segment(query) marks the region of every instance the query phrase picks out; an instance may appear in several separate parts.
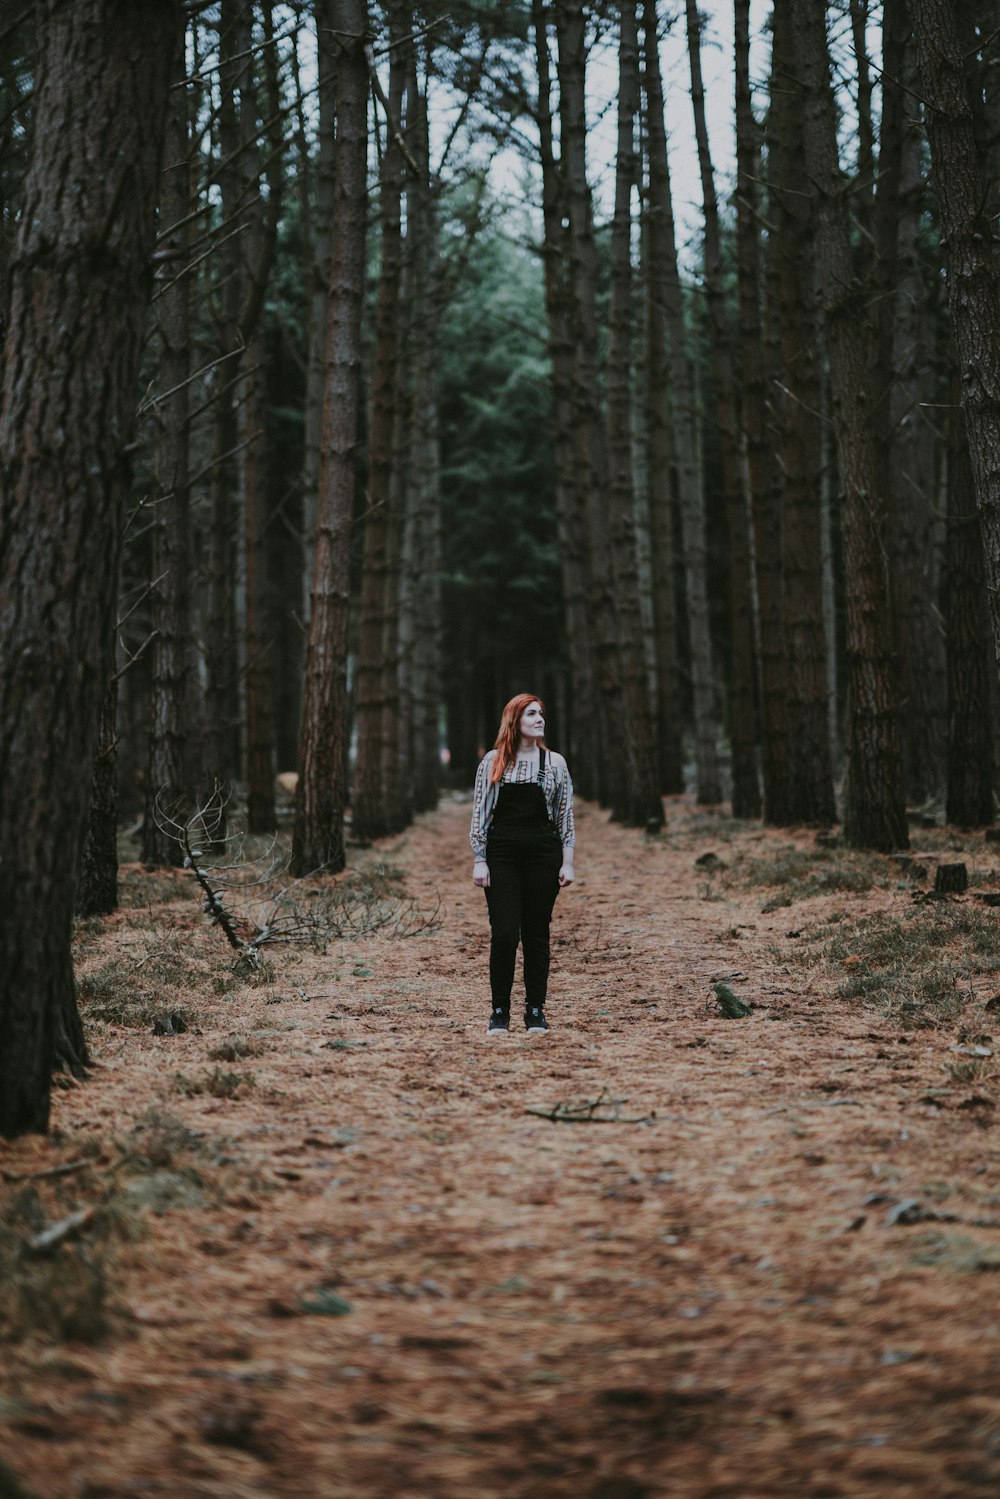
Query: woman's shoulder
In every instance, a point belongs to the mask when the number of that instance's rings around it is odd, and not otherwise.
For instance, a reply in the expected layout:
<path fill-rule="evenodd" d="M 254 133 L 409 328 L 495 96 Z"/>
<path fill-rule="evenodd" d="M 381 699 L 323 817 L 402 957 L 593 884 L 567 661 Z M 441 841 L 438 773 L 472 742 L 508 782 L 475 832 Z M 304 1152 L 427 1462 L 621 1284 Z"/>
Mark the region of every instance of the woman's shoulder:
<path fill-rule="evenodd" d="M 479 763 L 477 771 L 477 776 L 486 773 L 492 765 L 497 753 L 495 749 L 491 749 L 486 751 Z"/>
<path fill-rule="evenodd" d="M 548 760 L 554 771 L 565 772 L 568 770 L 567 762 L 564 756 L 558 751 L 551 749 L 546 749 Z"/>

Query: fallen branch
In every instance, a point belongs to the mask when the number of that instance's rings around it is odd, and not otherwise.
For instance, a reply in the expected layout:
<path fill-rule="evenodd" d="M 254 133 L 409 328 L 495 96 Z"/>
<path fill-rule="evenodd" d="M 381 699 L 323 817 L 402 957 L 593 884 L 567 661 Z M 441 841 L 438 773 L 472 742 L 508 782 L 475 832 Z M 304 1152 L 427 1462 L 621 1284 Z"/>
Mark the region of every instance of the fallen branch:
<path fill-rule="evenodd" d="M 23 1172 L 12 1171 L 5 1169 L 0 1173 L 6 1182 L 15 1182 L 50 1178 L 70 1174 L 82 1169 L 91 1164 L 90 1159 L 81 1159 L 76 1161 L 43 1169 L 37 1171 Z"/>
<path fill-rule="evenodd" d="M 25 1244 L 24 1252 L 33 1255 L 46 1255 L 91 1222 L 97 1211 L 97 1207 L 88 1207 L 72 1213 L 35 1236 Z"/>
<path fill-rule="evenodd" d="M 655 1111 L 643 1116 L 623 1116 L 619 1110 L 629 1100 L 611 1098 L 605 1089 L 601 1093 L 596 1099 L 573 1104 L 560 1101 L 550 1110 L 527 1108 L 524 1113 L 554 1122 L 614 1124 L 621 1123 L 629 1124 L 648 1122 L 656 1118 Z M 601 1108 L 612 1110 L 612 1114 L 598 1113 Z"/>

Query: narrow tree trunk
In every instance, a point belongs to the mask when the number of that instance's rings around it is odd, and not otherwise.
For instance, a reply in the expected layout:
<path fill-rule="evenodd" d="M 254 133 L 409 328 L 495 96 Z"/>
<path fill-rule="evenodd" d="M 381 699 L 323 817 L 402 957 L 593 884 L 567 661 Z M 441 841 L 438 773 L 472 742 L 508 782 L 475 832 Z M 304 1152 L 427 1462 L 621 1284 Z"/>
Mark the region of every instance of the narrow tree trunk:
<path fill-rule="evenodd" d="M 714 804 L 722 799 L 718 760 L 719 735 L 708 604 L 704 502 L 695 428 L 693 382 L 686 344 L 682 292 L 678 269 L 664 115 L 664 104 L 658 48 L 655 0 L 644 0 L 643 7 L 647 135 L 649 156 L 650 254 L 656 288 L 668 330 L 671 399 L 682 526 L 690 645 L 697 784 L 697 798 L 700 804 Z"/>
<path fill-rule="evenodd" d="M 317 101 L 319 142 L 315 169 L 314 200 L 306 215 L 305 274 L 308 293 L 308 349 L 304 419 L 303 500 L 304 570 L 305 592 L 302 614 L 308 620 L 309 596 L 313 570 L 321 448 L 329 267 L 335 187 L 334 160 L 335 71 L 330 0 L 315 0 L 316 45 L 318 82 Z"/>
<path fill-rule="evenodd" d="M 948 459 L 948 518 L 944 607 L 947 649 L 948 725 L 946 816 L 948 823 L 963 827 L 976 827 L 992 823 L 994 814 L 993 782 L 994 760 L 990 699 L 991 647 L 983 555 L 964 420 L 960 408 L 957 378 L 953 383 L 954 410 L 950 425 Z"/>
<path fill-rule="evenodd" d="M 781 721 L 787 739 L 781 751 L 782 781 L 772 788 L 770 821 L 782 825 L 835 821 L 836 808 L 829 748 L 828 691 L 822 599 L 821 510 L 816 486 L 822 443 L 821 392 L 813 272 L 816 256 L 813 200 L 802 188 L 801 145 L 805 128 L 805 95 L 792 60 L 794 44 L 787 6 L 778 6 L 774 20 L 774 44 L 782 69 L 778 85 L 783 95 L 774 143 L 775 190 L 770 208 L 778 266 L 778 303 L 774 309 L 781 340 L 781 390 L 774 393 L 780 408 L 782 495 L 780 553 L 784 651 Z"/>
<path fill-rule="evenodd" d="M 1000 663 L 1000 284 L 992 253 L 992 227 L 983 216 L 985 194 L 977 157 L 974 121 L 951 0 L 911 0 L 918 41 L 919 70 L 945 256 L 949 302 L 956 343 L 971 466 L 981 530 L 995 652 Z"/>
<path fill-rule="evenodd" d="M 767 122 L 769 230 L 767 244 L 767 340 L 762 322 L 764 271 L 760 244 L 758 127 L 752 111 L 749 64 L 749 0 L 735 0 L 735 102 L 737 154 L 737 246 L 743 433 L 753 528 L 758 619 L 763 813 L 769 822 L 786 822 L 784 803 L 789 781 L 787 760 L 791 747 L 786 721 L 787 658 L 785 649 L 782 553 L 782 491 L 778 455 L 783 447 L 779 432 L 781 410 L 781 376 L 777 223 L 781 190 L 777 179 L 783 156 L 787 113 L 781 55 L 780 12 L 774 16 L 770 100 Z"/>
<path fill-rule="evenodd" d="M 733 373 L 730 328 L 725 302 L 721 233 L 707 127 L 700 47 L 700 21 L 696 0 L 686 0 L 687 35 L 696 141 L 703 197 L 705 284 L 712 357 L 713 407 L 709 420 L 718 440 L 728 534 L 730 654 L 729 661 L 729 734 L 732 758 L 732 814 L 740 819 L 760 817 L 761 803 L 758 759 L 759 727 L 756 674 L 755 624 L 751 583 L 751 555 L 748 501 L 738 447 L 738 427 Z"/>
<path fill-rule="evenodd" d="M 847 776 L 844 800 L 844 835 L 848 845 L 886 850 L 908 845 L 891 652 L 891 623 L 884 563 L 884 499 L 879 490 L 876 450 L 867 386 L 872 362 L 872 333 L 865 296 L 854 273 L 845 201 L 837 153 L 836 110 L 830 81 L 824 10 L 793 7 L 799 71 L 806 89 L 805 152 L 808 171 L 816 186 L 816 276 L 829 356 L 840 479 L 843 492 L 843 523 L 846 573 L 849 682 L 849 730 Z"/>
<path fill-rule="evenodd" d="M 335 206 L 326 351 L 326 371 L 315 557 L 292 856 L 292 871 L 299 876 L 320 867 L 336 872 L 344 867 L 344 817 L 347 765 L 347 665 L 350 541 L 355 489 L 359 420 L 362 304 L 364 291 L 368 75 L 364 49 L 368 17 L 364 0 L 331 0 L 337 62 L 337 130 L 335 148 Z"/>
<path fill-rule="evenodd" d="M 574 780 L 582 795 L 595 798 L 599 795 L 600 771 L 595 694 L 594 644 L 589 605 L 587 532 L 580 513 L 575 484 L 575 444 L 572 392 L 570 316 L 563 181 L 553 142 L 549 45 L 543 0 L 531 0 L 539 90 L 537 116 L 542 174 L 542 200 L 544 235 L 543 262 L 550 356 L 552 363 L 552 397 L 557 530 L 564 615 L 573 690 L 570 739 Z"/>
<path fill-rule="evenodd" d="M 609 532 L 605 507 L 608 474 L 605 425 L 598 392 L 596 296 L 597 270 L 591 195 L 586 171 L 585 18 L 582 0 L 567 0 L 556 9 L 561 155 L 568 235 L 565 242 L 568 264 L 571 402 L 573 411 L 575 446 L 575 485 L 587 538 L 591 611 L 595 646 L 596 700 L 605 759 L 600 766 L 600 794 L 616 818 L 627 817 L 627 773 L 623 755 L 607 753 L 607 748 L 618 741 L 624 711 L 621 660 Z"/>
<path fill-rule="evenodd" d="M 141 858 L 150 865 L 178 864 L 184 856 L 176 841 L 160 828 L 157 808 L 182 819 L 190 814 L 188 746 L 193 704 L 189 681 L 192 655 L 189 427 L 190 393 L 190 276 L 186 274 L 191 206 L 188 96 L 183 84 L 187 60 L 179 53 L 168 118 L 160 212 L 163 227 L 158 242 L 163 284 L 156 302 L 160 399 L 154 408 L 156 473 L 153 510 L 152 584 L 152 682 Z"/>
<path fill-rule="evenodd" d="M 627 716 L 626 755 L 628 777 L 621 817 L 634 826 L 660 827 L 663 817 L 655 759 L 640 594 L 632 453 L 632 192 L 638 178 L 635 135 L 639 104 L 638 41 L 634 0 L 624 0 L 620 7 L 620 60 L 616 188 L 611 251 L 611 299 L 607 383 L 610 482 L 608 495 L 625 703 Z"/>
<path fill-rule="evenodd" d="M 118 794 L 117 715 L 118 686 L 113 640 L 106 656 L 108 683 L 102 703 L 86 827 L 80 858 L 75 908 L 78 918 L 109 914 L 118 907 Z"/>
<path fill-rule="evenodd" d="M 676 794 L 684 790 L 682 717 L 677 639 L 678 615 L 676 572 L 674 469 L 671 447 L 669 385 L 665 321 L 655 279 L 648 208 L 642 234 L 647 350 L 646 412 L 648 455 L 648 493 L 652 587 L 653 647 L 656 693 L 656 735 L 659 788 L 664 794 Z"/>
<path fill-rule="evenodd" d="M 114 614 L 119 545 L 150 274 L 155 205 L 169 81 L 180 32 L 180 6 L 153 0 L 141 12 L 119 0 L 82 0 L 74 6 L 38 0 L 39 51 L 33 144 L 20 229 L 10 268 L 11 296 L 0 415 L 0 696 L 5 714 L 0 740 L 0 939 L 4 968 L 0 1005 L 0 1134 L 11 1136 L 48 1127 L 51 1070 L 56 1060 L 80 1072 L 87 1056 L 73 992 L 70 941 L 78 854 L 83 833 Z"/>
<path fill-rule="evenodd" d="M 393 456 L 398 398 L 401 255 L 401 199 L 404 163 L 398 140 L 406 83 L 406 62 L 401 44 L 408 30 L 403 6 L 390 6 L 390 41 L 392 45 L 388 99 L 389 109 L 379 188 L 380 264 L 375 333 L 374 370 L 368 438 L 369 461 L 364 533 L 356 691 L 357 755 L 354 778 L 353 832 L 361 840 L 376 839 L 394 830 L 395 817 L 386 780 L 385 734 L 389 674 L 397 671 L 392 554 L 394 545 Z"/>

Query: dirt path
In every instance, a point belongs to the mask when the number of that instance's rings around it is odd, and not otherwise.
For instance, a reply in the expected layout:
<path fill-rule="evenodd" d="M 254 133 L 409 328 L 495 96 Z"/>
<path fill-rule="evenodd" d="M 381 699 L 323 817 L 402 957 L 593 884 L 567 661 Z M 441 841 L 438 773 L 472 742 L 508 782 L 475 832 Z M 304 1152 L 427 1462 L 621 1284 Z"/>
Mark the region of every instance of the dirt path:
<path fill-rule="evenodd" d="M 945 1086 L 957 1029 L 904 1032 L 858 1002 L 831 999 L 832 981 L 792 962 L 801 910 L 763 913 L 761 896 L 716 889 L 705 852 L 726 855 L 719 824 L 677 801 L 665 837 L 650 840 L 581 811 L 577 883 L 557 904 L 549 1036 L 486 1037 L 486 911 L 468 876 L 467 803 L 451 802 L 381 853 L 405 869 L 410 892 L 439 888 L 447 920 L 435 935 L 336 943 L 328 958 L 280 954 L 272 985 L 196 1001 L 198 1025 L 164 1038 L 108 1024 L 95 1033 L 101 1067 L 89 1086 L 60 1096 L 54 1140 L 18 1142 L 3 1155 L 10 1173 L 79 1159 L 91 1140 L 95 1164 L 64 1179 L 63 1207 L 96 1201 L 116 1159 L 113 1148 L 150 1104 L 161 1112 L 142 1181 L 165 1194 L 140 1235 L 114 1241 L 111 1335 L 93 1346 L 27 1340 L 12 1348 L 0 1386 L 0 1451 L 38 1497 L 332 1496 L 336 1499 L 653 1499 L 657 1496 L 950 1496 L 1000 1493 L 999 1192 L 990 1082 Z M 183 1093 L 222 1039 L 251 1037 L 253 1086 L 234 1098 Z M 724 977 L 756 1006 L 747 1020 L 722 1020 L 708 985 Z M 598 1123 L 562 1123 L 534 1115 L 601 1099 Z M 152 947 L 172 917 L 183 928 L 185 906 L 166 905 L 143 938 Z M 738 836 L 770 846 L 760 829 Z"/>

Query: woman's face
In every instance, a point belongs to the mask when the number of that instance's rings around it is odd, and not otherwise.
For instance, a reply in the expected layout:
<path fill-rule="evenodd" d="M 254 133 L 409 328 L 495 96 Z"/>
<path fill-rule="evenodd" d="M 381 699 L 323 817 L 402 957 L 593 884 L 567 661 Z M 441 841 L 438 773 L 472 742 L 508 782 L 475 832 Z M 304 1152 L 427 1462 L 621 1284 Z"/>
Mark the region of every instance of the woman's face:
<path fill-rule="evenodd" d="M 534 701 L 528 705 L 521 717 L 519 727 L 522 738 L 527 739 L 541 739 L 544 735 L 544 716 L 540 703 Z"/>

